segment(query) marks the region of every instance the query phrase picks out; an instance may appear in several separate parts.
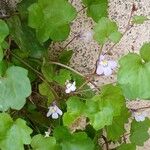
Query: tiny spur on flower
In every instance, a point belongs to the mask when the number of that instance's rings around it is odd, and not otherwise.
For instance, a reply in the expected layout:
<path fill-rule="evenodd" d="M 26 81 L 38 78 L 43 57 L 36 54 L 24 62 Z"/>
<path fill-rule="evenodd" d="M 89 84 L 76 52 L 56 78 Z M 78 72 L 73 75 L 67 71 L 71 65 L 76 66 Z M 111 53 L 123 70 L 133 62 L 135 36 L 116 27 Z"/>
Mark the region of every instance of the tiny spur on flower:
<path fill-rule="evenodd" d="M 117 65 L 116 61 L 108 60 L 106 60 L 104 55 L 101 55 L 97 63 L 97 65 L 96 74 L 100 75 L 104 74 L 106 76 L 110 76 L 115 68 L 117 67 Z"/>
<path fill-rule="evenodd" d="M 61 110 L 56 106 L 56 104 L 51 105 L 53 106 L 48 107 L 49 109 L 47 113 L 47 117 L 52 116 L 53 119 L 58 119 L 59 115 L 61 116 L 63 114 Z"/>
<path fill-rule="evenodd" d="M 67 94 L 71 92 L 74 92 L 76 89 L 76 85 L 75 81 L 71 81 L 67 80 L 65 84 L 66 86 L 66 90 L 65 91 Z"/>

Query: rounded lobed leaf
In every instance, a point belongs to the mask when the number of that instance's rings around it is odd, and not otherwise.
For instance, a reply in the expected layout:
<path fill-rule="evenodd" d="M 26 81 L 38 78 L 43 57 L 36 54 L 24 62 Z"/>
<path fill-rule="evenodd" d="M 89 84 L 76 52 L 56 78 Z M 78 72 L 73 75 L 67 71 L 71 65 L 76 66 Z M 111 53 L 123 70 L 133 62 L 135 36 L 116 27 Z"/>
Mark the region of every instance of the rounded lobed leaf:
<path fill-rule="evenodd" d="M 53 137 L 44 137 L 40 134 L 36 135 L 32 138 L 32 140 L 31 145 L 33 149 L 34 150 L 57 150 L 56 147 L 56 139 Z"/>
<path fill-rule="evenodd" d="M 116 43 L 119 42 L 120 38 L 121 38 L 121 34 L 118 30 L 117 24 L 109 19 L 104 17 L 100 19 L 94 28 L 94 38 L 98 43 L 103 44 L 109 40 Z"/>
<path fill-rule="evenodd" d="M 150 97 L 150 83 L 149 85 L 150 77 L 150 62 L 143 62 L 141 58 L 138 54 L 130 53 L 129 54 L 121 58 L 119 62 L 120 66 L 118 73 L 118 81 L 121 87 L 126 98 L 131 99 L 141 98 L 142 99 L 149 99 Z M 143 54 L 144 50 L 143 48 L 141 52 L 143 59 L 145 59 L 146 61 L 147 58 L 145 53 L 144 52 Z"/>
<path fill-rule="evenodd" d="M 83 2 L 87 7 L 87 12 L 88 16 L 92 17 L 92 19 L 96 22 L 98 22 L 100 18 L 101 19 L 103 17 L 107 17 L 108 13 L 108 0 L 82 0 Z"/>
<path fill-rule="evenodd" d="M 31 86 L 28 76 L 27 78 L 27 73 L 28 73 L 26 69 L 20 67 L 12 66 L 7 69 L 6 74 L 4 77 L 0 78 L 0 109 L 1 111 L 5 111 L 9 109 L 10 108 L 20 110 L 24 105 L 26 101 L 26 99 L 31 93 Z"/>
<path fill-rule="evenodd" d="M 36 29 L 37 36 L 40 42 L 44 42 L 48 40 L 49 38 L 55 41 L 60 41 L 66 39 L 69 33 L 70 29 L 69 24 L 76 16 L 76 11 L 68 1 L 64 0 L 39 0 L 38 3 L 35 3 L 30 6 L 28 10 L 29 10 L 29 26 Z"/>
<path fill-rule="evenodd" d="M 0 149 L 3 150 L 24 150 L 24 144 L 28 145 L 29 144 L 31 143 L 31 139 L 30 135 L 32 132 L 32 130 L 27 126 L 25 121 L 21 119 L 20 118 L 15 121 L 13 121 L 11 117 L 8 114 L 4 113 L 0 113 Z"/>

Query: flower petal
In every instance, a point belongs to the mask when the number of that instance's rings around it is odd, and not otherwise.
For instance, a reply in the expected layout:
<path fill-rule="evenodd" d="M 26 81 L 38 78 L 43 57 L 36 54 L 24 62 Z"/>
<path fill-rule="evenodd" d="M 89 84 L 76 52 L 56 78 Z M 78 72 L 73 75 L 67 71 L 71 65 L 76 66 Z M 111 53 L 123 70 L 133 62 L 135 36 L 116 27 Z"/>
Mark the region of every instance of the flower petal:
<path fill-rule="evenodd" d="M 46 116 L 49 117 L 52 113 L 51 108 L 50 110 L 50 106 Z"/>
<path fill-rule="evenodd" d="M 100 55 L 99 61 L 100 60 L 101 61 L 105 59 L 105 56 L 104 55 Z"/>
<path fill-rule="evenodd" d="M 106 76 L 110 76 L 112 73 L 112 69 L 108 66 L 109 67 L 105 67 L 104 70 L 104 75 Z"/>
<path fill-rule="evenodd" d="M 111 69 L 115 69 L 117 66 L 117 65 L 116 61 L 108 61 L 108 65 Z"/>
<path fill-rule="evenodd" d="M 66 85 L 66 88 L 70 88 L 72 85 L 73 84 L 69 83 Z"/>
<path fill-rule="evenodd" d="M 74 85 L 73 84 L 70 88 L 71 91 L 75 91 L 76 90 L 76 86 Z"/>
<path fill-rule="evenodd" d="M 56 112 L 61 116 L 63 114 L 61 110 L 60 110 L 58 107 Z"/>
<path fill-rule="evenodd" d="M 52 118 L 54 119 L 58 119 L 58 114 L 56 112 L 52 114 Z"/>
<path fill-rule="evenodd" d="M 137 122 L 144 121 L 145 120 L 145 116 L 141 115 L 135 115 L 135 119 Z"/>
<path fill-rule="evenodd" d="M 98 65 L 96 70 L 96 74 L 100 75 L 104 73 L 104 67 L 102 65 Z"/>
<path fill-rule="evenodd" d="M 88 32 L 84 32 L 81 36 L 81 39 L 85 41 L 85 42 L 89 42 L 92 41 L 93 37 L 93 32 L 91 31 L 86 31 Z"/>
<path fill-rule="evenodd" d="M 67 94 L 71 92 L 70 88 L 68 88 L 65 90 L 65 94 L 66 92 Z"/>

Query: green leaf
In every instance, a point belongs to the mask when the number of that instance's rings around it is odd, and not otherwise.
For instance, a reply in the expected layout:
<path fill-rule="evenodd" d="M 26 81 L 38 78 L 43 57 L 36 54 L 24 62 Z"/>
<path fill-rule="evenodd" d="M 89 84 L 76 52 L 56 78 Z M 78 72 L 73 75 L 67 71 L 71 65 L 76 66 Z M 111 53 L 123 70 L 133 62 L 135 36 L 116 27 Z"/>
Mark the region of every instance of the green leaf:
<path fill-rule="evenodd" d="M 0 19 L 0 44 L 3 42 L 6 37 L 6 35 L 7 37 L 9 33 L 9 29 L 6 23 L 4 23 L 6 22 Z"/>
<path fill-rule="evenodd" d="M 21 2 L 17 4 L 17 8 L 16 8 L 19 13 L 19 14 L 21 18 L 21 20 L 26 21 L 27 21 L 28 17 L 28 10 L 27 10 L 29 6 L 37 1 L 38 0 L 21 0 Z"/>
<path fill-rule="evenodd" d="M 24 68 L 12 66 L 13 67 L 9 67 L 6 72 L 6 75 L 0 79 L 0 109 L 1 111 L 5 111 L 9 109 L 10 108 L 20 110 L 24 105 L 26 101 L 26 97 L 28 97 L 31 93 L 31 87 L 29 79 L 27 76 L 27 70 L 24 69 Z"/>
<path fill-rule="evenodd" d="M 87 136 L 84 132 L 77 132 L 79 133 L 74 133 L 68 142 L 67 140 L 62 143 L 61 142 L 62 150 L 77 150 L 75 149 L 82 150 L 88 150 L 86 149 L 90 150 L 94 150 L 94 145 L 91 139 L 88 137 Z"/>
<path fill-rule="evenodd" d="M 118 150 L 136 150 L 136 145 L 132 144 L 123 144 L 116 149 Z"/>
<path fill-rule="evenodd" d="M 71 139 L 71 135 L 72 136 L 67 127 L 63 126 L 57 126 L 54 130 L 53 135 L 56 139 L 58 143 L 59 142 L 60 143 L 66 140 L 67 141 Z"/>
<path fill-rule="evenodd" d="M 116 116 L 120 115 L 122 107 L 125 103 L 124 97 L 123 97 L 121 89 L 117 86 L 110 85 L 106 85 L 102 88 L 101 93 L 101 94 L 94 96 L 91 100 L 87 100 L 86 103 L 87 108 L 86 110 L 86 114 L 87 116 L 90 120 L 91 125 L 97 130 L 101 129 L 105 126 L 107 125 L 111 125 L 113 120 L 113 117 Z"/>
<path fill-rule="evenodd" d="M 144 43 L 144 44 L 140 50 L 140 54 L 144 61 L 146 62 L 150 61 L 150 43 Z"/>
<path fill-rule="evenodd" d="M 59 59 L 60 63 L 67 64 L 68 64 L 73 54 L 73 51 L 71 50 L 66 50 L 64 51 L 60 54 Z"/>
<path fill-rule="evenodd" d="M 150 20 L 145 16 L 139 16 L 135 15 L 134 17 L 133 15 L 132 22 L 134 24 L 143 24 L 145 21 Z"/>
<path fill-rule="evenodd" d="M 121 114 L 118 116 L 114 117 L 112 124 L 112 125 L 106 127 L 107 135 L 108 139 L 113 141 L 118 140 L 119 140 L 119 139 L 125 132 L 126 131 L 124 126 L 126 125 L 124 124 L 128 122 L 128 118 L 130 117 L 130 114 L 127 108 L 125 107 L 127 106 L 123 106 L 122 111 L 121 109 Z"/>
<path fill-rule="evenodd" d="M 54 73 L 54 67 L 50 64 L 47 63 L 43 65 L 41 69 L 42 72 L 44 76 L 48 82 L 52 82 L 53 81 Z"/>
<path fill-rule="evenodd" d="M 36 29 L 37 36 L 40 42 L 44 42 L 48 40 L 50 38 L 55 41 L 65 40 L 67 37 L 69 33 L 70 29 L 69 25 L 72 20 L 76 17 L 76 11 L 68 1 L 64 0 L 39 0 L 38 3 L 35 3 L 30 6 L 28 10 L 29 10 L 29 26 Z"/>
<path fill-rule="evenodd" d="M 50 105 L 53 100 L 54 102 L 55 96 L 54 97 L 53 93 L 51 89 L 49 84 L 48 86 L 48 84 L 43 82 L 43 84 L 42 82 L 39 86 L 39 90 L 40 94 L 47 97 L 48 99 L 47 105 L 49 106 Z"/>
<path fill-rule="evenodd" d="M 131 125 L 131 129 L 130 133 L 131 133 L 130 137 L 130 141 L 136 145 L 141 146 L 143 146 L 145 141 L 148 140 L 150 136 L 149 135 L 148 130 L 150 126 L 150 120 L 148 119 L 146 119 L 146 120 L 142 122 L 138 122 L 134 120 L 133 121 Z"/>
<path fill-rule="evenodd" d="M 103 88 L 101 90 L 101 94 L 99 96 L 95 96 L 95 98 L 94 99 L 100 102 L 99 105 L 100 107 L 111 106 L 113 108 L 114 116 L 116 116 L 120 115 L 120 114 L 122 110 L 122 106 L 126 105 L 125 104 L 125 99 L 122 92 L 121 88 L 119 86 L 115 86 L 111 84 L 110 84 L 103 86 Z M 101 98 L 101 103 L 100 101 Z"/>
<path fill-rule="evenodd" d="M 58 74 L 54 76 L 54 80 L 58 83 L 63 86 L 65 85 L 66 80 L 71 80 L 71 72 L 68 70 L 64 69 L 60 69 L 59 73 Z"/>
<path fill-rule="evenodd" d="M 150 77 L 150 61 L 147 60 L 150 59 L 145 56 L 149 54 L 147 54 L 148 48 L 149 47 L 146 43 L 146 45 L 144 45 L 140 51 L 141 56 L 138 56 L 140 55 L 134 53 L 130 53 L 120 59 L 119 62 L 120 67 L 118 73 L 118 81 L 120 85 L 123 90 L 125 97 L 129 99 L 141 98 L 142 99 L 149 99 L 150 97 L 150 83 L 149 85 Z M 144 61 L 140 58 L 143 57 L 144 60 L 149 62 L 142 62 Z"/>
<path fill-rule="evenodd" d="M 39 42 L 36 37 L 36 35 L 34 31 L 34 30 L 29 27 L 28 27 L 26 23 L 22 22 L 21 21 L 18 16 L 14 16 L 16 17 L 12 17 L 7 21 L 10 29 L 11 36 L 12 38 L 21 50 L 26 52 L 30 56 L 36 58 L 40 58 L 45 54 L 46 50 Z"/>
<path fill-rule="evenodd" d="M 96 22 L 97 22 L 103 17 L 107 17 L 108 15 L 108 1 L 106 0 L 83 0 L 83 3 L 88 7 L 87 12 L 88 16 L 92 17 L 92 19 Z"/>
<path fill-rule="evenodd" d="M 116 31 L 117 32 L 113 32 L 109 37 L 109 38 L 112 42 L 117 43 L 119 42 L 122 36 L 122 34 L 120 32 Z"/>
<path fill-rule="evenodd" d="M 85 105 L 84 103 L 80 101 L 79 97 L 77 97 L 73 96 L 75 97 L 70 97 L 67 102 L 67 111 L 63 116 L 63 122 L 65 126 L 70 126 L 76 119 L 82 115 L 84 111 Z"/>
<path fill-rule="evenodd" d="M 4 76 L 6 71 L 8 67 L 8 63 L 4 60 L 2 61 L 0 61 L 0 77 Z"/>
<path fill-rule="evenodd" d="M 1 46 L 0 47 L 0 63 L 3 59 L 3 50 Z"/>
<path fill-rule="evenodd" d="M 103 44 L 109 40 L 115 43 L 116 43 L 120 40 L 121 36 L 121 34 L 118 30 L 117 24 L 109 19 L 107 18 L 103 18 L 105 17 L 101 18 L 94 28 L 94 38 L 99 44 Z"/>
<path fill-rule="evenodd" d="M 68 129 L 64 127 L 59 127 L 55 128 L 54 132 L 54 136 L 55 136 L 57 140 L 60 144 L 62 148 L 62 150 L 94 150 L 94 145 L 91 139 L 88 137 L 87 136 L 84 132 L 80 132 L 71 134 L 70 133 Z"/>
<path fill-rule="evenodd" d="M 29 144 L 31 143 L 31 139 L 30 135 L 32 132 L 32 130 L 27 126 L 25 121 L 21 119 L 20 118 L 15 121 L 13 121 L 11 117 L 9 115 L 5 113 L 1 113 L 0 116 L 0 149 L 3 150 L 24 150 L 24 144 L 28 145 Z"/>
<path fill-rule="evenodd" d="M 56 140 L 54 137 L 45 137 L 47 138 L 44 137 L 40 134 L 36 135 L 32 138 L 32 140 L 31 145 L 33 149 L 34 150 L 57 150 L 56 147 L 57 149 Z"/>

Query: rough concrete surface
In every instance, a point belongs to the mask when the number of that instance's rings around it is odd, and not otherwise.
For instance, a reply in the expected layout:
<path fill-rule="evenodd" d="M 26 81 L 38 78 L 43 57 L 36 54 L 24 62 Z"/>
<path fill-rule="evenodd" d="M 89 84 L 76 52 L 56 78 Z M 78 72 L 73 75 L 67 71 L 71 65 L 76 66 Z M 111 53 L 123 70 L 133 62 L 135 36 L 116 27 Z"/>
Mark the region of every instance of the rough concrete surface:
<path fill-rule="evenodd" d="M 63 41 L 63 45 L 58 43 L 53 44 L 53 47 L 58 50 L 65 46 L 71 39 L 77 36 L 67 47 L 69 49 L 75 50 L 74 51 L 74 55 L 71 61 L 71 66 L 73 67 L 80 72 L 84 74 L 88 74 L 92 73 L 95 69 L 95 64 L 98 57 L 98 51 L 100 47 L 94 40 L 90 41 L 81 37 L 88 31 L 91 31 L 95 23 L 93 22 L 91 18 L 87 17 L 86 13 L 86 9 L 82 10 L 83 6 L 83 5 L 80 0 L 72 0 L 72 3 L 79 12 L 77 17 L 73 23 L 72 23 L 70 36 L 69 37 L 64 43 Z M 120 57 L 126 54 L 130 51 L 133 51 L 138 53 L 140 48 L 144 42 L 146 42 L 150 41 L 150 21 L 148 21 L 141 25 L 136 25 L 129 30 L 123 37 L 121 41 L 116 45 L 112 51 L 111 50 L 112 55 L 108 55 L 107 57 L 114 60 L 118 60 Z M 125 30 L 128 22 L 132 7 L 133 3 L 135 4 L 138 9 L 134 14 L 135 15 L 144 15 L 150 17 L 150 0 L 109 0 L 109 16 L 112 20 L 116 21 L 119 27 L 119 30 L 123 33 Z M 116 80 L 116 73 L 115 73 L 109 77 L 104 77 L 100 76 L 95 78 L 95 83 L 98 85 L 115 82 Z M 150 102 L 148 101 L 134 101 L 130 102 L 127 102 L 128 107 L 133 108 L 138 108 L 150 106 Z M 137 148 L 140 150 L 150 150 L 150 140 L 148 140 L 143 147 Z M 104 47 L 103 52 L 107 51 L 111 46 L 112 45 L 111 43 L 107 43 Z M 147 109 L 140 109 L 140 111 L 146 111 L 149 115 L 150 117 L 150 109 L 146 108 Z"/>

